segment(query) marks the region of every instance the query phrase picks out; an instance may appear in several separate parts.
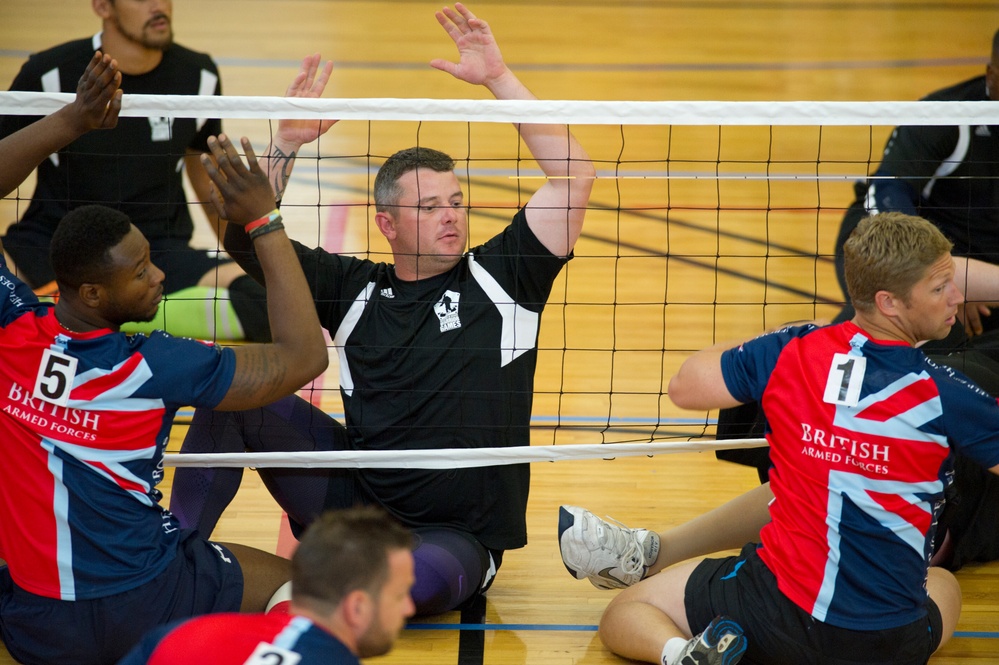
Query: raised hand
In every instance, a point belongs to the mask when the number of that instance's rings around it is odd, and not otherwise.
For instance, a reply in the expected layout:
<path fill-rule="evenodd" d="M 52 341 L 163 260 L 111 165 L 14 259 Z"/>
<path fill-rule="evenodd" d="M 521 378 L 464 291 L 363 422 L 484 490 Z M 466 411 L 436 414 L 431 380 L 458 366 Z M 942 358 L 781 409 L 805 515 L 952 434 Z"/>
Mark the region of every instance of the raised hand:
<path fill-rule="evenodd" d="M 120 88 L 122 74 L 118 69 L 117 62 L 109 56 L 96 51 L 78 83 L 75 99 L 69 106 L 80 124 L 80 131 L 112 128 L 116 126 L 122 102 L 122 92 Z"/>
<path fill-rule="evenodd" d="M 54 152 L 61 149 L 91 129 L 110 128 L 116 125 L 122 101 L 122 94 L 120 89 L 121 75 L 116 62 L 109 56 L 96 51 L 80 80 L 74 100 L 53 113 L 7 136 L 0 141 L 0 155 L 4 156 L 0 167 L 0 196 L 5 196 L 21 184 L 41 161 Z"/>
<path fill-rule="evenodd" d="M 212 155 L 202 154 L 201 161 L 214 186 L 211 193 L 211 200 L 218 214 L 230 222 L 242 226 L 266 215 L 276 207 L 274 194 L 265 174 L 259 165 L 249 139 L 244 136 L 241 140 L 246 157 L 247 166 L 243 162 L 227 135 L 221 134 L 217 137 L 210 137 L 207 142 Z"/>
<path fill-rule="evenodd" d="M 459 62 L 455 63 L 444 59 L 435 59 L 430 62 L 432 67 L 444 71 L 461 80 L 474 84 L 488 85 L 508 72 L 497 43 L 487 23 L 477 17 L 461 3 L 455 3 L 454 9 L 446 7 L 435 13 L 437 19 L 458 48 Z"/>
<path fill-rule="evenodd" d="M 287 89 L 285 96 L 299 98 L 317 98 L 321 97 L 331 76 L 333 68 L 332 61 L 327 61 L 320 71 L 321 56 L 317 53 L 303 59 L 301 69 Z M 296 149 L 302 145 L 313 141 L 328 131 L 338 120 L 334 119 L 309 120 L 303 119 L 280 119 L 275 137 L 285 149 L 292 146 Z"/>

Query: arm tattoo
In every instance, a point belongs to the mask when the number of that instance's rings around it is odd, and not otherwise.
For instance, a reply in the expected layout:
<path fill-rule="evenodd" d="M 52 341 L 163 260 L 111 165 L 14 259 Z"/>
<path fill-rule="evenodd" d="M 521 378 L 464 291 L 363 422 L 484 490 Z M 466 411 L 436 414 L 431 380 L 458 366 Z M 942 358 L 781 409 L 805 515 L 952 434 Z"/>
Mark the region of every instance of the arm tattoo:
<path fill-rule="evenodd" d="M 269 171 L 276 200 L 281 201 L 288 183 L 297 153 L 294 151 L 287 153 L 275 146 L 270 156 L 271 162 Z"/>

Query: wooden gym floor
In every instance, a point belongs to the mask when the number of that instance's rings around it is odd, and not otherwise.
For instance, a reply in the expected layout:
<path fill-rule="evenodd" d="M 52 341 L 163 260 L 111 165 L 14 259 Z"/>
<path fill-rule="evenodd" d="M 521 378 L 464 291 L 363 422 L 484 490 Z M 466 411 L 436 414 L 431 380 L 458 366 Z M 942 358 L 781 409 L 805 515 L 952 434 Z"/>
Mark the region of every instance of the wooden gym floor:
<path fill-rule="evenodd" d="M 848 129 L 579 127 L 574 129 L 595 160 L 600 174 L 577 255 L 556 287 L 543 324 L 535 410 L 536 444 L 610 442 L 710 433 L 709 417 L 675 410 L 664 395 L 665 383 L 686 354 L 717 339 L 749 336 L 786 320 L 833 316 L 840 296 L 828 257 L 843 208 L 852 200 L 850 181 L 876 162 L 891 127 Z M 999 13 L 988 1 L 712 1 L 577 0 L 540 2 L 484 0 L 469 6 L 491 24 L 508 63 L 540 98 L 550 99 L 645 100 L 909 100 L 983 72 Z M 560 561 L 555 536 L 558 504 L 579 504 L 627 523 L 664 529 L 693 517 L 756 485 L 756 472 L 690 453 L 649 458 L 535 464 L 528 518 L 530 545 L 508 554 L 486 605 L 484 625 L 458 630 L 459 613 L 419 620 L 404 632 L 393 654 L 370 662 L 490 664 L 620 663 L 602 647 L 593 630 L 610 595 L 569 578 Z M 229 95 L 281 95 L 303 56 L 316 51 L 336 64 L 327 97 L 488 98 L 485 94 L 428 67 L 431 58 L 454 56 L 454 48 L 433 17 L 436 5 L 416 1 L 258 0 L 174 0 L 174 26 L 178 42 L 214 55 Z M 295 237 L 345 251 L 385 251 L 367 224 L 367 154 L 384 155 L 418 141 L 473 159 L 467 168 L 473 244 L 493 235 L 534 185 L 509 178 L 517 143 L 510 127 L 343 122 L 321 141 L 322 161 L 300 161 L 285 203 Z M 86 1 L 4 0 L 0 5 L 0 85 L 6 86 L 29 53 L 97 31 L 99 24 Z M 962 569 L 965 604 L 958 635 L 932 662 L 936 665 L 999 660 L 999 563 Z M 251 471 L 213 537 L 275 550 L 280 512 Z M 263 121 L 229 121 L 226 132 L 248 135 L 262 152 L 270 130 Z M 312 393 L 326 409 L 340 411 L 333 367 Z M 32 189 L 29 181 L 16 198 L 0 202 L 0 227 L 15 219 Z M 761 179 L 769 157 L 773 174 L 815 174 L 818 157 L 829 180 Z M 675 179 L 659 179 L 668 152 Z M 186 428 L 180 422 L 170 445 L 175 452 Z M 196 241 L 210 247 L 213 237 L 202 227 Z M 615 179 L 617 167 L 639 178 Z M 718 180 L 713 172 L 750 176 Z"/>

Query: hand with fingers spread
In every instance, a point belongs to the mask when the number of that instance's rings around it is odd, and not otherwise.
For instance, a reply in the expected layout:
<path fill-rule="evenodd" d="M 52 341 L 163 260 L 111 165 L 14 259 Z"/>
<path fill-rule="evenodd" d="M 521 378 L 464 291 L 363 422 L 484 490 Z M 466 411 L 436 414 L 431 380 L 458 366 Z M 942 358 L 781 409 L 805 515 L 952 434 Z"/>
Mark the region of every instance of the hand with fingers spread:
<path fill-rule="evenodd" d="M 118 69 L 117 62 L 110 56 L 96 51 L 78 83 L 75 100 L 70 104 L 70 111 L 80 124 L 81 132 L 93 129 L 107 129 L 116 127 L 122 101 L 122 93 L 120 89 L 122 74 Z"/>
<path fill-rule="evenodd" d="M 331 76 L 333 68 L 332 61 L 327 61 L 320 71 L 321 56 L 317 53 L 303 58 L 301 69 L 286 91 L 285 96 L 297 98 L 320 98 Z M 275 137 L 286 150 L 293 146 L 295 150 L 302 145 L 313 141 L 324 134 L 336 123 L 338 119 L 323 119 L 319 120 L 303 119 L 280 119 Z"/>
<path fill-rule="evenodd" d="M 459 63 L 454 63 L 445 59 L 435 59 L 430 62 L 432 67 L 444 71 L 465 82 L 490 87 L 494 82 L 510 73 L 504 61 L 497 43 L 487 23 L 477 17 L 460 2 L 455 4 L 454 9 L 446 7 L 434 14 L 438 21 L 455 43 L 459 53 Z"/>
<path fill-rule="evenodd" d="M 54 152 L 63 148 L 90 130 L 114 127 L 117 123 L 122 101 L 120 86 L 122 76 L 114 59 L 98 51 L 92 57 L 80 79 L 74 101 L 38 121 L 28 125 L 0 140 L 0 152 L 3 156 L 4 162 L 0 171 L 0 196 L 4 196 L 22 183 L 41 161 Z"/>
<path fill-rule="evenodd" d="M 592 161 L 566 125 L 519 123 L 515 127 L 532 155 L 548 178 L 543 186 L 532 195 L 526 211 L 528 225 L 545 247 L 555 256 L 569 256 L 580 233 L 595 174 Z M 497 100 L 536 100 L 535 96 L 505 64 L 500 50 L 488 24 L 476 16 L 459 1 L 453 9 L 446 7 L 435 13 L 437 20 L 457 46 L 460 58 L 458 64 L 442 59 L 434 59 L 430 65 L 468 83 L 484 85 Z"/>
<path fill-rule="evenodd" d="M 338 121 L 334 119 L 298 119 L 283 119 L 279 121 L 278 129 L 264 159 L 266 171 L 277 200 L 282 200 L 298 152 L 302 145 L 313 141 L 327 132 Z M 319 69 L 320 55 L 316 53 L 303 59 L 301 69 L 286 91 L 286 97 L 305 98 L 317 98 L 321 97 L 332 73 L 332 61 L 327 61 L 321 70 Z"/>
<path fill-rule="evenodd" d="M 250 141 L 245 137 L 240 140 L 247 158 L 245 165 L 227 135 L 221 134 L 217 137 L 209 137 L 208 142 L 211 155 L 202 155 L 202 163 L 213 184 L 211 199 L 217 213 L 236 225 L 243 226 L 266 215 L 276 207 L 274 194 L 266 176 L 258 162 Z"/>

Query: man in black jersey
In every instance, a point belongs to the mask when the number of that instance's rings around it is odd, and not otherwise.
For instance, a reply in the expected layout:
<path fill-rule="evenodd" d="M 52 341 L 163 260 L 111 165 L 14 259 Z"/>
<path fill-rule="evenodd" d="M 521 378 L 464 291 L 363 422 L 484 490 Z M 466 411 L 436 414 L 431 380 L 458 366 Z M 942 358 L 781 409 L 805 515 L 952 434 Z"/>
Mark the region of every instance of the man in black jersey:
<path fill-rule="evenodd" d="M 840 284 L 846 294 L 843 272 L 843 245 L 860 220 L 869 214 L 892 211 L 921 216 L 937 225 L 953 243 L 958 272 L 958 286 L 965 277 L 972 292 L 964 291 L 969 303 L 981 299 L 973 293 L 976 287 L 994 290 L 999 280 L 999 270 L 991 265 L 999 263 L 999 126 L 966 126 L 901 126 L 894 130 L 885 147 L 882 162 L 869 180 L 855 183 L 857 198 L 847 210 L 836 243 L 836 269 Z M 932 93 L 922 99 L 929 101 L 999 101 L 999 34 L 998 30 L 993 37 L 990 59 L 985 74 Z M 983 330 L 981 315 L 987 315 L 993 298 L 966 308 L 965 326 L 969 334 L 980 334 Z M 847 308 L 836 320 L 847 320 L 852 314 L 852 308 Z"/>
<path fill-rule="evenodd" d="M 265 341 L 270 339 L 263 289 L 232 261 L 190 246 L 194 227 L 183 186 L 184 171 L 216 232 L 222 238 L 226 221 L 219 219 L 209 203 L 210 182 L 198 158 L 208 150 L 207 138 L 222 131 L 220 119 L 162 118 L 121 118 L 114 131 L 87 134 L 51 156 L 38 167 L 36 189 L 22 218 L 7 229 L 4 241 L 9 267 L 40 295 L 54 292 L 54 276 L 47 252 L 58 222 L 72 209 L 85 204 L 102 203 L 126 213 L 150 241 L 153 259 L 166 273 L 165 300 L 159 317 L 147 326 L 131 326 L 136 330 L 165 329 L 175 334 L 208 339 L 243 339 Z M 93 9 L 102 21 L 102 31 L 90 38 L 75 40 L 32 55 L 12 82 L 11 90 L 57 92 L 72 91 L 96 49 L 116 58 L 123 76 L 121 87 L 125 94 L 221 95 L 218 69 L 210 56 L 173 43 L 171 0 L 94 0 Z M 35 116 L 0 116 L 0 139 L 37 120 Z M 215 298 L 219 312 L 206 313 L 205 300 Z"/>
<path fill-rule="evenodd" d="M 181 452 L 446 449 L 530 445 L 530 419 L 540 317 L 555 278 L 569 259 L 581 230 L 595 172 L 589 157 L 565 125 L 517 125 L 518 133 L 548 178 L 500 234 L 467 252 L 467 212 L 462 187 L 449 156 L 422 146 L 397 152 L 382 165 L 374 183 L 375 223 L 390 243 L 395 263 L 377 263 L 296 245 L 322 322 L 333 337 L 340 359 L 340 380 L 346 427 L 300 398 L 282 400 L 264 409 L 228 414 L 198 410 Z M 529 488 L 529 464 L 456 469 L 442 459 L 442 470 L 398 469 L 333 469 L 303 472 L 260 470 L 265 483 L 296 526 L 306 525 L 328 507 L 378 504 L 416 533 L 420 543 L 414 553 L 417 580 L 412 592 L 418 615 L 434 614 L 455 608 L 490 585 L 504 551 L 526 545 L 525 512 Z M 430 65 L 469 83 L 485 86 L 498 100 L 535 98 L 507 67 L 488 25 L 459 3 L 435 14 L 460 51 L 459 63 L 436 59 Z M 242 469 L 183 469 L 175 475 L 170 509 L 186 524 L 209 534 L 239 485 Z M 259 267 L 241 229 L 229 228 L 225 246 L 250 274 L 259 275 Z M 270 152 L 292 159 L 301 144 L 276 144 Z M 276 191 L 282 191 L 288 168 L 278 168 L 271 178 Z"/>

